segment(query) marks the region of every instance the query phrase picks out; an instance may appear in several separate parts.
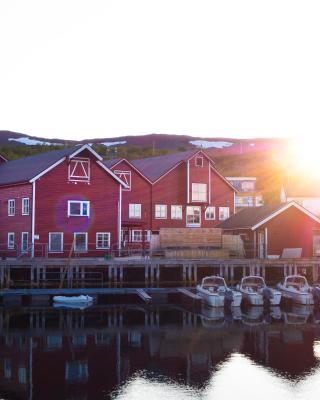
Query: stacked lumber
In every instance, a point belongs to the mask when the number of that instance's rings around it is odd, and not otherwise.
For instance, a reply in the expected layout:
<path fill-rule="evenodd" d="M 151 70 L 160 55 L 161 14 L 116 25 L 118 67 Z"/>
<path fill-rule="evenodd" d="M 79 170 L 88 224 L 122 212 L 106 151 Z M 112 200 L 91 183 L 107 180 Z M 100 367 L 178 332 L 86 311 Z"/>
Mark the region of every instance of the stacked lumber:
<path fill-rule="evenodd" d="M 220 248 L 222 247 L 222 230 L 218 228 L 160 228 L 160 248 L 177 247 L 182 247 L 197 248 L 201 246 Z"/>
<path fill-rule="evenodd" d="M 228 235 L 224 234 L 223 236 L 222 234 L 222 247 L 224 250 L 228 250 L 230 254 L 230 256 L 239 257 L 244 257 L 245 252 L 244 251 L 244 245 L 240 235 Z"/>

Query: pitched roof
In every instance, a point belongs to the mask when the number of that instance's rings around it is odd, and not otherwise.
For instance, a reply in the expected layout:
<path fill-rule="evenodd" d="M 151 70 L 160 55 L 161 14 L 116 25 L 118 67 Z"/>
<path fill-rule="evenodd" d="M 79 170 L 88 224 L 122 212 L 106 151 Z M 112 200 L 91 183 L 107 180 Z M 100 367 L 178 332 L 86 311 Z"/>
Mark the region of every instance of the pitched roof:
<path fill-rule="evenodd" d="M 102 163 L 100 164 L 102 157 L 95 152 L 89 145 L 83 145 L 70 148 L 66 148 L 61 150 L 47 152 L 28 157 L 10 161 L 0 164 L 0 186 L 20 183 L 29 182 L 30 180 L 34 180 L 41 174 L 55 166 L 55 164 L 63 161 L 66 157 L 75 156 L 82 151 L 87 149 L 88 150 L 97 157 L 97 162 L 103 168 L 115 179 L 120 183 L 125 186 L 123 182 L 107 168 Z"/>
<path fill-rule="evenodd" d="M 291 207 L 295 207 L 313 219 L 320 224 L 320 219 L 318 218 L 298 204 L 293 201 L 285 204 L 267 205 L 259 207 L 250 207 L 232 215 L 232 216 L 218 225 L 219 228 L 226 229 L 244 229 L 244 228 L 253 230 L 287 209 Z"/>
<path fill-rule="evenodd" d="M 165 155 L 135 160 L 130 161 L 136 168 L 152 182 L 156 181 L 163 175 L 177 165 L 183 161 L 187 161 L 191 157 L 199 151 L 190 150 L 192 151 L 181 152 L 167 155 Z"/>
<path fill-rule="evenodd" d="M 122 158 L 116 158 L 114 159 L 104 160 L 102 161 L 104 165 L 108 168 L 112 168 L 114 165 L 123 160 Z"/>
<path fill-rule="evenodd" d="M 302 179 L 291 179 L 290 181 L 283 185 L 284 190 L 287 197 L 320 197 L 320 179 L 309 179 L 305 177 Z"/>

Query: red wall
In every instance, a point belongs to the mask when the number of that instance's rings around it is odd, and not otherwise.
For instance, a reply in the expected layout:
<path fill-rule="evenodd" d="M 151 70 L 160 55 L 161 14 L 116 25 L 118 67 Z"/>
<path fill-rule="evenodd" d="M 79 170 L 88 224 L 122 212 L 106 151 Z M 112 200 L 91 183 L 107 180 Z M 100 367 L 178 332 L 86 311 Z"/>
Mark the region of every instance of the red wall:
<path fill-rule="evenodd" d="M 111 242 L 114 246 L 118 241 L 118 215 L 119 183 L 116 181 L 97 164 L 95 158 L 88 152 L 83 152 L 80 156 L 90 157 L 91 161 L 91 177 L 90 184 L 82 182 L 68 182 L 68 169 L 67 160 L 40 178 L 36 183 L 36 211 L 35 234 L 40 236 L 36 243 L 47 243 L 49 239 L 48 232 L 64 232 L 64 245 L 68 244 L 68 250 L 73 242 L 73 232 L 88 232 L 88 236 L 89 250 L 94 250 L 96 246 L 96 232 L 111 232 Z M 68 200 L 79 200 L 90 201 L 90 217 L 68 217 Z M 107 251 L 99 251 L 101 256 Z"/>
<path fill-rule="evenodd" d="M 0 214 L 0 252 L 7 249 L 7 238 L 8 232 L 14 232 L 16 245 L 21 249 L 21 232 L 29 232 L 29 239 L 31 243 L 31 224 L 32 202 L 32 185 L 28 183 L 28 184 L 19 185 L 8 187 L 0 187 L 0 197 L 1 201 Z M 30 201 L 29 205 L 30 209 L 29 215 L 22 215 L 22 197 L 29 197 Z M 8 199 L 15 199 L 15 216 L 8 216 Z M 6 252 L 6 255 L 15 256 L 17 252 Z"/>
<path fill-rule="evenodd" d="M 302 248 L 302 257 L 313 257 L 313 242 L 312 238 L 313 234 L 313 229 L 320 229 L 320 224 L 315 221 L 299 210 L 294 207 L 290 207 L 290 208 L 274 218 L 261 227 L 263 230 L 265 226 L 268 230 L 268 254 L 272 255 L 277 254 L 281 255 L 284 248 Z"/>
<path fill-rule="evenodd" d="M 137 223 L 137 225 L 142 224 L 146 229 L 150 229 L 151 217 L 151 184 L 138 173 L 136 171 L 130 164 L 125 161 L 122 161 L 114 167 L 111 167 L 113 171 L 119 170 L 124 171 L 131 171 L 131 191 L 125 190 L 122 191 L 122 220 L 123 224 L 130 223 Z M 141 204 L 141 219 L 129 218 L 129 203 L 136 204 Z"/>

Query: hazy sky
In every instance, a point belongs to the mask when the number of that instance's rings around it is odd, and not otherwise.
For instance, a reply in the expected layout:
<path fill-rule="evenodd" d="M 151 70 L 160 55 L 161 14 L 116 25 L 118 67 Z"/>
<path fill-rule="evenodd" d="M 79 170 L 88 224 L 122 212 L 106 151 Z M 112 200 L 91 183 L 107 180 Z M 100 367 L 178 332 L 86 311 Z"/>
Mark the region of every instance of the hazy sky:
<path fill-rule="evenodd" d="M 202 136 L 256 137 L 300 135 L 304 137 L 320 134 L 320 2 L 304 0 L 251 0 L 157 0 L 0 0 L 0 128 L 41 136 L 79 139 L 83 138 L 156 133 L 172 133 Z"/>

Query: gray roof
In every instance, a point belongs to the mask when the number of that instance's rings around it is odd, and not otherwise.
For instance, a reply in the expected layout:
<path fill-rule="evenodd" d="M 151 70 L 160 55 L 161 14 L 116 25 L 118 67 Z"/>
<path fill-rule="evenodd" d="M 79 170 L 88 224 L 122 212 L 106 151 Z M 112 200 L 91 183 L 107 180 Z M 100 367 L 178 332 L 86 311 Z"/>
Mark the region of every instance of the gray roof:
<path fill-rule="evenodd" d="M 287 204 L 277 204 L 275 205 L 268 205 L 257 207 L 249 207 L 240 211 L 218 225 L 219 228 L 226 229 L 230 229 L 251 228 L 271 215 L 284 207 Z"/>
<path fill-rule="evenodd" d="M 10 161 L 0 164 L 0 185 L 6 185 L 18 183 L 27 182 L 39 174 L 58 161 L 62 158 L 70 155 L 76 151 L 80 147 L 74 147 L 70 148 L 66 148 L 61 150 L 51 151 L 28 157 Z"/>
<path fill-rule="evenodd" d="M 116 159 L 104 160 L 102 161 L 103 163 L 107 168 L 111 168 L 120 161 L 124 159 L 120 158 L 114 158 Z"/>
<path fill-rule="evenodd" d="M 182 152 L 166 155 L 135 160 L 130 161 L 138 170 L 152 182 L 154 182 L 171 169 L 175 166 L 181 162 L 189 159 L 194 154 L 199 151 L 192 150 L 190 151 Z"/>

